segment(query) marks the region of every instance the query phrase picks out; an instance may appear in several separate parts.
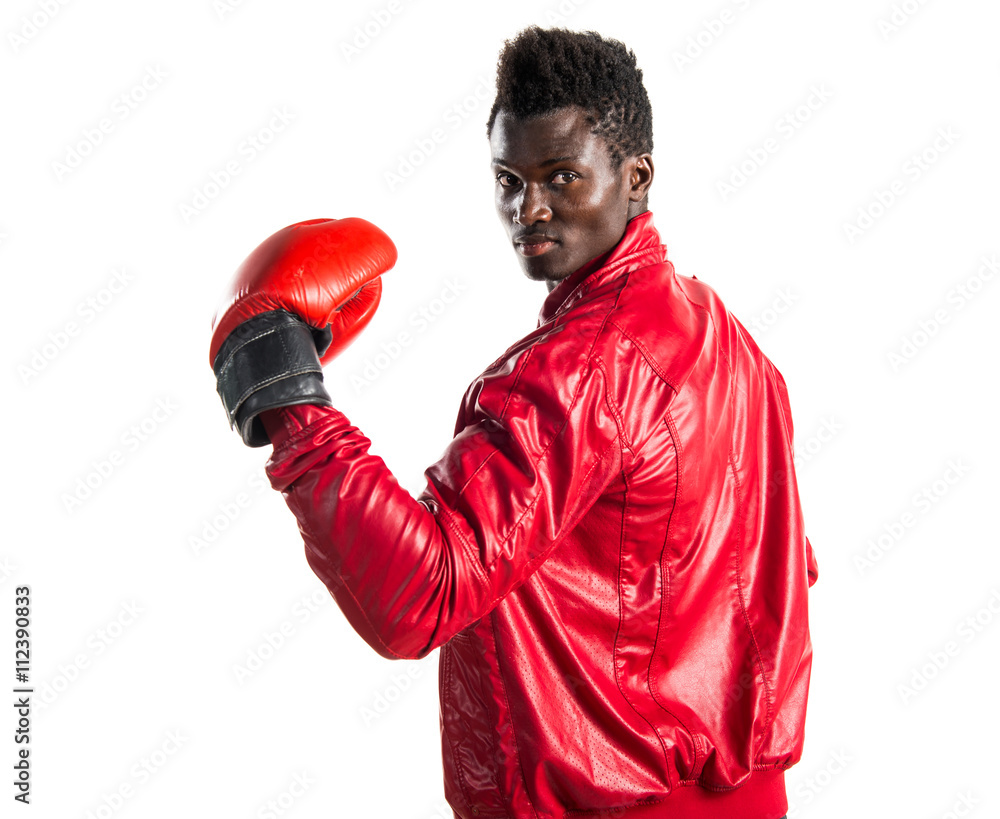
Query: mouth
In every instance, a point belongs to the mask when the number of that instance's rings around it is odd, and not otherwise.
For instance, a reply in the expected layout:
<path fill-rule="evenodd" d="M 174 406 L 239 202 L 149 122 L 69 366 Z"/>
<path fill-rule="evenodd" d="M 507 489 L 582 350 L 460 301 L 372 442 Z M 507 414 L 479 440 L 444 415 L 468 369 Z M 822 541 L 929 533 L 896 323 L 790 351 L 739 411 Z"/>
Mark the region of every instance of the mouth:
<path fill-rule="evenodd" d="M 544 254 L 556 246 L 557 241 L 547 236 L 539 234 L 530 234 L 514 240 L 515 247 L 520 254 L 526 257 L 532 257 Z"/>

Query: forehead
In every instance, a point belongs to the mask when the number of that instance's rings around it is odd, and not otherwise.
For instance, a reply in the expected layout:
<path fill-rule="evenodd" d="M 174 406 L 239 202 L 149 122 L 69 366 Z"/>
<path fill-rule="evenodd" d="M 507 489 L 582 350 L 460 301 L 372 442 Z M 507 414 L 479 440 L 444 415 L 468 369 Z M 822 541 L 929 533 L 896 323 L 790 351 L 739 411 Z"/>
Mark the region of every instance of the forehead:
<path fill-rule="evenodd" d="M 587 114 L 584 109 L 574 106 L 559 109 L 543 115 L 521 120 L 504 110 L 497 115 L 490 139 L 492 158 L 495 164 L 540 165 L 552 160 L 571 157 L 592 162 L 599 162 L 609 154 L 605 140 L 592 132 L 593 125 L 587 121 Z"/>

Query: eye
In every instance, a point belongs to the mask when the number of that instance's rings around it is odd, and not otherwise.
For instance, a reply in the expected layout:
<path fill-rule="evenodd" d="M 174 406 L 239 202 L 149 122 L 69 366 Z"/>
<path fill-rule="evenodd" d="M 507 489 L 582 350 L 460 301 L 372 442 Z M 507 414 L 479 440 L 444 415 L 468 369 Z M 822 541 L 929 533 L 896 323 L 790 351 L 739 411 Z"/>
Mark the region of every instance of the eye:
<path fill-rule="evenodd" d="M 496 178 L 501 187 L 507 188 L 515 186 L 518 182 L 517 177 L 507 172 L 500 172 Z"/>
<path fill-rule="evenodd" d="M 552 177 L 552 181 L 556 184 L 562 185 L 567 184 L 579 178 L 577 174 L 567 171 L 557 173 Z"/>

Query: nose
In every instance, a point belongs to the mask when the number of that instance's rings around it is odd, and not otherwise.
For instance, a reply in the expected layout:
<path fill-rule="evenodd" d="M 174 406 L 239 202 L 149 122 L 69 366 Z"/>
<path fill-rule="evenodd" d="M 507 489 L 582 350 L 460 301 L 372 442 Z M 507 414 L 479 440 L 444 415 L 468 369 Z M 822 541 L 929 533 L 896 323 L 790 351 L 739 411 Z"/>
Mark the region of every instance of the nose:
<path fill-rule="evenodd" d="M 528 183 L 523 186 L 520 197 L 515 204 L 514 214 L 513 218 L 515 223 L 524 226 L 529 226 L 536 223 L 549 221 L 552 214 L 544 186 Z"/>

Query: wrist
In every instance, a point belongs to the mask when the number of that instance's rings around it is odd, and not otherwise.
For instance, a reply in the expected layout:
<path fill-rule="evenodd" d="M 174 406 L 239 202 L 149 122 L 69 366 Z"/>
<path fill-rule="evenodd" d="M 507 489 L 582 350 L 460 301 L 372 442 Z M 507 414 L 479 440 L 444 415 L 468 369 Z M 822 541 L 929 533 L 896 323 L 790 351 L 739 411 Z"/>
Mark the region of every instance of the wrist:
<path fill-rule="evenodd" d="M 269 434 L 260 416 L 267 411 L 300 404 L 331 406 L 330 398 L 323 384 L 323 377 L 312 329 L 296 316 L 283 310 L 275 310 L 260 314 L 240 324 L 226 339 L 216 356 L 213 367 L 218 381 L 218 391 L 232 426 L 237 428 L 245 443 L 250 446 L 263 446 L 270 442 Z"/>
<path fill-rule="evenodd" d="M 265 410 L 260 414 L 259 419 L 271 442 L 276 450 L 298 433 L 324 417 L 331 411 L 329 407 L 316 405 L 304 404 Z"/>

